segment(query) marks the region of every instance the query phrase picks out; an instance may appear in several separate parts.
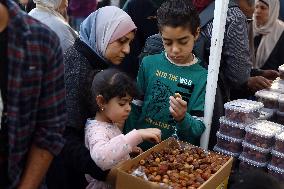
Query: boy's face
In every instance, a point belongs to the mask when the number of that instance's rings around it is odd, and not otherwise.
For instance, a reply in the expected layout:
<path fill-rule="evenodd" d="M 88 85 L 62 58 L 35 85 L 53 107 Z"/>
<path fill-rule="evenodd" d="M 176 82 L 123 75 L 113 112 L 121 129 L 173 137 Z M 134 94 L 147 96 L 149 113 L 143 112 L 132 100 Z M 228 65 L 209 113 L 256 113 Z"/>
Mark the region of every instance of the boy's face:
<path fill-rule="evenodd" d="M 160 30 L 162 37 L 163 41 L 165 50 L 167 52 L 168 56 L 174 63 L 179 64 L 184 64 L 189 63 L 191 62 L 193 58 L 192 51 L 194 44 L 195 40 L 198 38 L 199 34 L 199 28 L 195 35 L 193 35 L 191 31 L 187 28 L 183 27 L 177 27 L 165 26 Z"/>

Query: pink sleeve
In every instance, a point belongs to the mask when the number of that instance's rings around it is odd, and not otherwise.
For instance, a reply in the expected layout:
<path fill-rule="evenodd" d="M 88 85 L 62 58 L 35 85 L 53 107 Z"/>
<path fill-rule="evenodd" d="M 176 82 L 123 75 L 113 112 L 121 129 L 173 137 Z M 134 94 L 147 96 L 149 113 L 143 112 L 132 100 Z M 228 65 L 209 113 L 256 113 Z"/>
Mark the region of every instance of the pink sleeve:
<path fill-rule="evenodd" d="M 122 161 L 128 159 L 130 153 L 135 146 L 142 142 L 142 139 L 137 130 L 134 130 L 125 135 L 121 134 L 115 137 L 110 139 L 106 133 L 106 129 L 98 128 L 91 127 L 86 130 L 85 137 L 86 144 L 89 149 L 92 158 L 98 166 L 104 170 L 110 169 L 117 164 Z"/>

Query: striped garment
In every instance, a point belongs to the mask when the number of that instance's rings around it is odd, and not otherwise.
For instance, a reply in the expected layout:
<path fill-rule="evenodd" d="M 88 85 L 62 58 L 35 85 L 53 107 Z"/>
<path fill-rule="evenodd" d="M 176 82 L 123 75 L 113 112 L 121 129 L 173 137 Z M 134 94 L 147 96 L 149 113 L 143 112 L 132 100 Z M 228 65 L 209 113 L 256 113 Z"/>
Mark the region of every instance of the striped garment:
<path fill-rule="evenodd" d="M 250 76 L 250 72 L 251 70 L 252 64 L 250 60 L 250 54 L 248 36 L 248 31 L 246 19 L 245 15 L 243 14 L 238 6 L 233 6 L 228 9 L 225 29 L 223 46 L 222 51 L 222 61 L 220 67 L 220 71 L 222 71 L 225 77 L 226 81 L 230 87 L 238 88 L 243 85 L 247 81 Z M 206 38 L 211 39 L 212 35 L 213 24 L 213 20 L 208 23 L 202 31 L 202 33 Z M 210 46 L 210 42 L 208 45 Z"/>
<path fill-rule="evenodd" d="M 10 18 L 8 26 L 8 65 L 7 116 L 8 134 L 9 140 L 8 145 L 9 149 L 8 154 L 8 174 L 11 184 L 8 188 L 15 188 L 19 181 L 24 169 L 28 152 L 32 144 L 47 150 L 56 156 L 60 152 L 64 144 L 64 140 L 62 134 L 65 128 L 66 115 L 65 104 L 64 71 L 63 56 L 58 37 L 55 33 L 39 22 L 33 19 L 25 13 L 11 0 L 7 0 L 7 5 Z M 39 188 L 45 188 L 44 184 Z"/>

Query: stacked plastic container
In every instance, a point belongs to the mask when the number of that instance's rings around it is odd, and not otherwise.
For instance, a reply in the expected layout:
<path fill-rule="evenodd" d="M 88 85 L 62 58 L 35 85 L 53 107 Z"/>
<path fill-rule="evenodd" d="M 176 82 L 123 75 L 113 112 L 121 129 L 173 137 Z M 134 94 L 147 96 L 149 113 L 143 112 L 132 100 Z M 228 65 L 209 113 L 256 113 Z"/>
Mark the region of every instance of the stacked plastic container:
<path fill-rule="evenodd" d="M 214 148 L 214 152 L 215 151 L 238 158 L 242 151 L 242 144 L 245 134 L 245 128 L 250 124 L 256 121 L 260 114 L 260 109 L 263 108 L 263 103 L 244 99 L 239 99 L 225 103 L 224 107 L 225 109 L 225 116 L 220 118 L 220 127 L 217 133 L 217 143 Z"/>
<path fill-rule="evenodd" d="M 279 106 L 279 102 L 278 101 L 280 94 L 279 92 L 263 89 L 265 90 L 256 91 L 255 95 L 257 99 L 257 101 L 261 102 L 264 104 L 264 108 L 261 111 L 259 119 L 264 120 L 274 121 L 275 120 L 275 116 Z"/>
<path fill-rule="evenodd" d="M 283 126 L 269 121 L 262 120 L 254 122 L 245 128 L 246 134 L 244 140 L 242 144 L 243 148 L 243 152 L 241 154 L 239 158 L 241 162 L 240 165 L 240 170 L 244 170 L 257 169 L 265 170 L 270 159 L 270 153 L 275 141 L 275 136 L 280 132 L 283 130 Z"/>
<path fill-rule="evenodd" d="M 284 132 L 281 132 L 275 136 L 275 144 L 272 151 L 271 152 L 271 160 L 267 167 L 268 169 L 269 174 L 270 174 L 276 178 L 277 178 L 282 181 L 284 180 Z"/>

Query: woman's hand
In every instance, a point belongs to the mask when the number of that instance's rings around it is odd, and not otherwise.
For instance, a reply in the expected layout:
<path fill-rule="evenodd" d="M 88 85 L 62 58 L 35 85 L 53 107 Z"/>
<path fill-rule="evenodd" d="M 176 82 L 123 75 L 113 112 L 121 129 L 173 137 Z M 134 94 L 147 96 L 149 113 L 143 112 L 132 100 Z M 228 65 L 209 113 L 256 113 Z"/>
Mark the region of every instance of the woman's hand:
<path fill-rule="evenodd" d="M 183 98 L 178 97 L 176 98 L 172 96 L 169 97 L 170 101 L 169 100 L 170 105 L 169 109 L 171 114 L 176 121 L 179 122 L 183 120 L 187 111 L 187 102 L 183 100 L 181 99 Z"/>
<path fill-rule="evenodd" d="M 152 142 L 159 143 L 161 140 L 161 130 L 156 128 L 149 128 L 147 129 L 141 129 L 137 130 L 144 141 L 145 140 Z"/>

